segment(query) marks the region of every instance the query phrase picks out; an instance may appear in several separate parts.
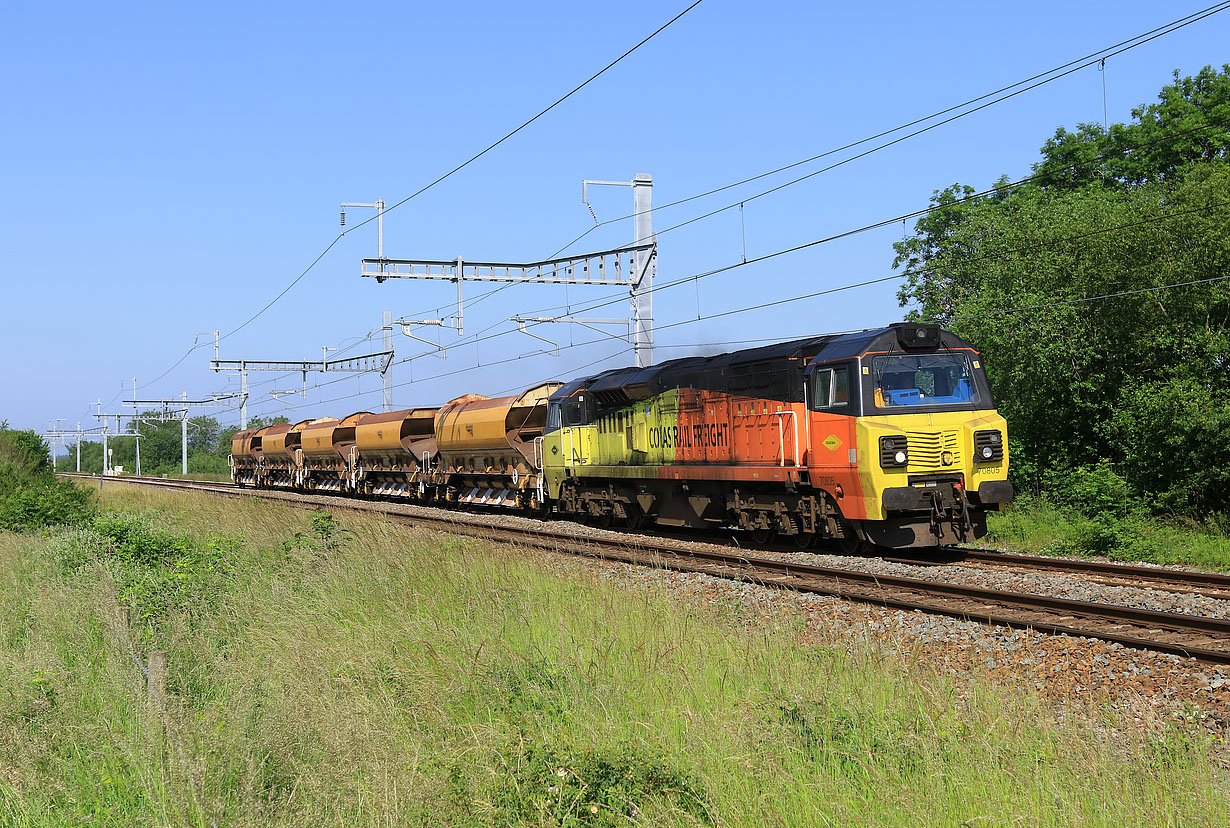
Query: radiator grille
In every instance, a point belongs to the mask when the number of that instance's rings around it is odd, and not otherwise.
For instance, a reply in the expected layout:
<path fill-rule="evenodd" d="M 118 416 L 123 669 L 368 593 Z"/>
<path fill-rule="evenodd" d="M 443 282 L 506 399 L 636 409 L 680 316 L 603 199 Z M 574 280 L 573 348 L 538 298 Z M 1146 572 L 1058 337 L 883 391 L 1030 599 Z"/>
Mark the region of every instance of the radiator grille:
<path fill-rule="evenodd" d="M 907 431 L 909 460 L 908 469 L 912 472 L 929 472 L 953 470 L 961 467 L 962 458 L 959 449 L 958 433 L 954 431 L 932 432 Z M 944 465 L 942 459 L 945 452 L 951 453 L 953 462 L 949 465 Z"/>

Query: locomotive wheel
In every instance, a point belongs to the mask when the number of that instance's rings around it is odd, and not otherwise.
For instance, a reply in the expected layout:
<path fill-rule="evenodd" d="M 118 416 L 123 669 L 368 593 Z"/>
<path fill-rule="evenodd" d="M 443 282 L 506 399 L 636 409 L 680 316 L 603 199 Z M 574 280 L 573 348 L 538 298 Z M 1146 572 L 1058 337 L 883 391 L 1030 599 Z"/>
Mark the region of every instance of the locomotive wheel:
<path fill-rule="evenodd" d="M 757 547 L 767 547 L 773 540 L 776 533 L 770 529 L 751 529 L 749 533 L 753 545 Z"/>
<path fill-rule="evenodd" d="M 867 543 L 856 536 L 837 539 L 838 548 L 841 554 L 854 556 L 863 554 L 867 551 L 868 547 Z"/>
<path fill-rule="evenodd" d="M 800 550 L 805 550 L 811 547 L 815 539 L 814 533 L 805 533 L 801 532 L 797 534 L 789 537 L 796 548 Z"/>

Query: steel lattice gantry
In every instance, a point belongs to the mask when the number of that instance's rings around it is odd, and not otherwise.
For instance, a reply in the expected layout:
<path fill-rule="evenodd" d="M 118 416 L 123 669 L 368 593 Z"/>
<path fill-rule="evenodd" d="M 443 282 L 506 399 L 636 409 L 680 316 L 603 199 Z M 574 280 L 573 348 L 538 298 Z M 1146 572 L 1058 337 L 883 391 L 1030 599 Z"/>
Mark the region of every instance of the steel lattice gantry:
<path fill-rule="evenodd" d="M 382 257 L 362 259 L 360 275 L 382 282 L 388 279 L 418 279 L 452 281 L 457 285 L 457 314 L 454 323 L 447 324 L 462 334 L 464 306 L 462 288 L 463 282 L 494 282 L 553 285 L 627 286 L 631 301 L 630 329 L 636 365 L 642 367 L 653 364 L 653 322 L 652 293 L 657 264 L 657 247 L 651 224 L 652 176 L 638 173 L 630 182 L 591 181 L 585 184 L 631 186 L 634 195 L 635 245 L 600 252 L 522 264 L 465 261 L 460 257 L 454 260 L 399 259 Z M 417 324 L 441 324 L 443 320 L 426 320 Z M 581 321 L 561 318 L 542 321 Z"/>
<path fill-rule="evenodd" d="M 186 391 L 180 399 L 140 400 L 123 401 L 123 405 L 136 409 L 153 407 L 159 410 L 134 413 L 131 417 L 138 419 L 165 421 L 179 421 L 181 425 L 181 473 L 187 476 L 188 442 L 187 428 L 191 409 L 225 408 L 230 406 L 232 400 L 240 399 L 242 395 L 238 394 L 217 395 L 204 400 L 188 400 Z"/>
<path fill-rule="evenodd" d="M 391 345 L 391 338 L 386 332 L 385 341 L 388 346 L 386 350 L 364 355 L 327 360 L 227 360 L 215 359 L 210 361 L 210 368 L 216 372 L 226 370 L 240 372 L 241 390 L 239 394 L 241 410 L 241 427 L 247 429 L 248 371 L 264 371 L 280 373 L 301 372 L 305 378 L 308 372 L 380 373 L 385 383 L 385 410 L 391 410 L 391 397 L 388 380 L 388 373 L 394 354 Z M 386 313 L 385 330 L 391 332 L 391 324 Z"/>

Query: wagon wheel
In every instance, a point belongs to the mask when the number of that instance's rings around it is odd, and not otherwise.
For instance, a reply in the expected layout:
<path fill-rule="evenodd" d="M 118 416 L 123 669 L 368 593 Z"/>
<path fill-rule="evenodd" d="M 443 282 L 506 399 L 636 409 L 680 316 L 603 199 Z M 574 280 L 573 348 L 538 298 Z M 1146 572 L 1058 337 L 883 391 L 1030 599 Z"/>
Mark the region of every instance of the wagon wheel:
<path fill-rule="evenodd" d="M 805 550 L 811 547 L 816 537 L 814 533 L 801 532 L 789 537 L 794 546 L 799 550 Z"/>
<path fill-rule="evenodd" d="M 639 530 L 646 524 L 646 515 L 637 505 L 629 505 L 626 510 L 627 514 L 622 520 L 624 527 L 633 530 Z"/>
<path fill-rule="evenodd" d="M 774 538 L 776 533 L 771 529 L 753 529 L 748 532 L 753 545 L 759 547 L 765 547 L 769 545 Z"/>

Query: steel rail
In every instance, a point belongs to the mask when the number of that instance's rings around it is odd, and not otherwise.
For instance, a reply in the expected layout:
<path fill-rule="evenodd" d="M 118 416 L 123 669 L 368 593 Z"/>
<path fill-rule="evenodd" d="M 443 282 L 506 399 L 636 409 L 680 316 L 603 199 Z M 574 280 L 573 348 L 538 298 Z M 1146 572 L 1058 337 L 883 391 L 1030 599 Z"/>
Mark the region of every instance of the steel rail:
<path fill-rule="evenodd" d="M 576 532 L 492 525 L 489 515 L 447 512 L 441 517 L 390 512 L 383 503 L 324 496 L 321 501 L 352 510 L 380 513 L 392 519 L 485 539 L 583 555 L 594 558 L 705 574 L 796 591 L 830 595 L 901 610 L 915 610 L 1008 627 L 1091 638 L 1223 664 L 1230 664 L 1230 620 L 1195 616 L 895 576 L 889 576 L 699 548 L 687 542 L 641 536 L 605 539 L 577 537 Z M 204 491 L 239 497 L 260 496 L 312 505 L 312 494 L 236 488 L 233 484 L 115 477 L 123 482 Z"/>
<path fill-rule="evenodd" d="M 956 547 L 946 549 L 953 557 L 949 560 L 926 559 L 894 556 L 885 559 L 916 565 L 927 566 L 971 563 L 1009 568 L 1021 568 L 1098 575 L 1117 580 L 1132 580 L 1156 582 L 1157 586 L 1175 591 L 1194 592 L 1230 600 L 1230 574 L 1171 569 L 1113 562 L 1042 557 L 982 549 L 972 550 Z"/>

